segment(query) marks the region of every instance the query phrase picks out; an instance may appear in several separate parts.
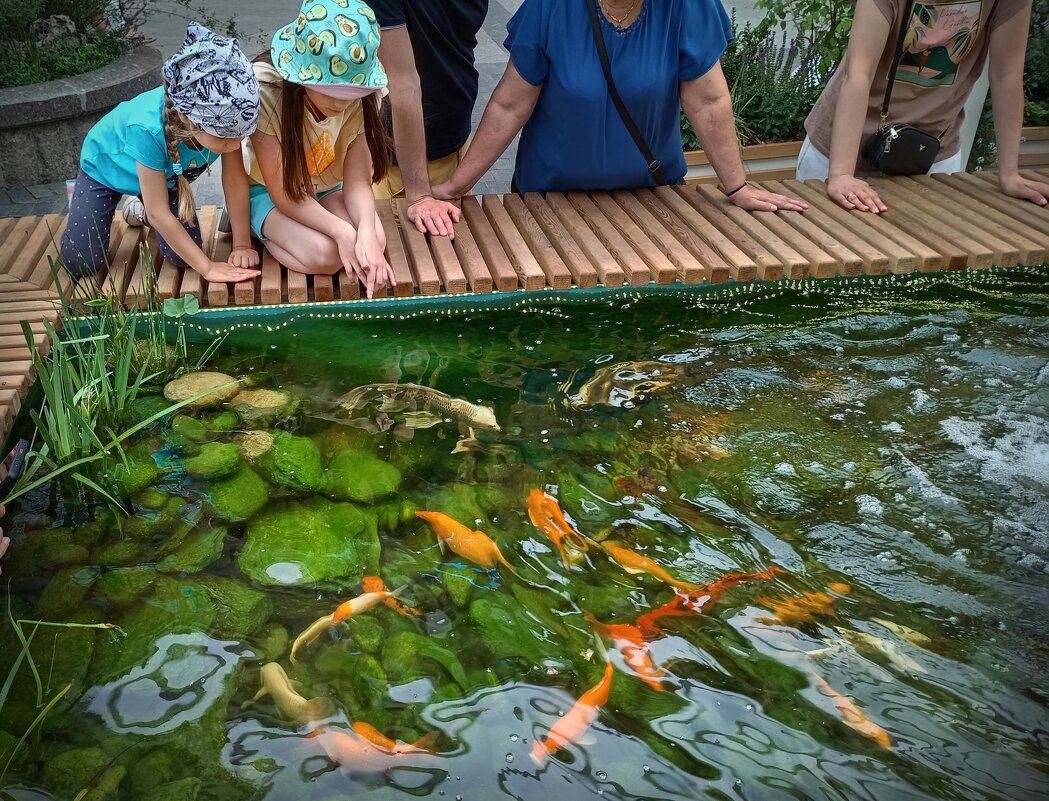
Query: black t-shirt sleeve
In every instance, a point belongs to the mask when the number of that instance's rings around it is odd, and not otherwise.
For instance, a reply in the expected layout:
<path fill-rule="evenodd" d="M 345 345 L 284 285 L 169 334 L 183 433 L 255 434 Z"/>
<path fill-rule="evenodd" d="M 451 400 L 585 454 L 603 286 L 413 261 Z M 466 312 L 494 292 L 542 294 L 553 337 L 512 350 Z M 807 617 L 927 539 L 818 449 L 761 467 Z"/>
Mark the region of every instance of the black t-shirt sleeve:
<path fill-rule="evenodd" d="M 382 27 L 395 27 L 406 25 L 405 5 L 405 0 L 368 0 L 368 3 L 374 12 L 378 23 Z"/>

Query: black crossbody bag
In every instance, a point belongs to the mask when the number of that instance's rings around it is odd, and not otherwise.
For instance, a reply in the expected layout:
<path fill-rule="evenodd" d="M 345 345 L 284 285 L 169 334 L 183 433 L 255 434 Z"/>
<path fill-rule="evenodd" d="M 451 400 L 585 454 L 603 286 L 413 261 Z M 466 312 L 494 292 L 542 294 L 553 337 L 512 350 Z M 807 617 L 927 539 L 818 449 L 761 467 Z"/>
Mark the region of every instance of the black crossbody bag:
<path fill-rule="evenodd" d="M 880 172 L 890 175 L 917 175 L 926 174 L 932 166 L 940 148 L 939 138 L 913 126 L 903 123 L 887 124 L 890 101 L 897 70 L 902 59 L 904 41 L 913 10 L 914 0 L 908 0 L 902 20 L 881 113 L 881 126 L 877 132 L 868 138 L 862 149 L 862 155 L 865 161 Z"/>
<path fill-rule="evenodd" d="M 631 116 L 616 88 L 612 74 L 609 58 L 600 26 L 599 13 L 595 0 L 588 0 L 591 25 L 595 43 L 610 96 L 624 124 L 647 164 L 649 172 L 653 175 L 658 185 L 667 185 L 661 163 L 653 154 L 641 132 Z"/>

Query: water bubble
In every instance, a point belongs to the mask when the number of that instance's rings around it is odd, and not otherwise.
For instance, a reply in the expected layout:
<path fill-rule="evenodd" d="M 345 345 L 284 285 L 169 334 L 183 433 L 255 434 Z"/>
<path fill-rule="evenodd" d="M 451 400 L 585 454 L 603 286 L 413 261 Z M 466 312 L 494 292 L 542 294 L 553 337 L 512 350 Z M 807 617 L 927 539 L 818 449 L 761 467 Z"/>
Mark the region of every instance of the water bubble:
<path fill-rule="evenodd" d="M 507 753 L 505 759 L 506 763 L 511 763 L 515 760 L 513 754 Z"/>
<path fill-rule="evenodd" d="M 651 767 L 647 764 L 642 765 L 642 769 L 644 773 L 648 773 L 651 771 Z"/>
<path fill-rule="evenodd" d="M 519 740 L 519 736 L 515 733 L 513 733 L 509 735 L 509 739 L 513 742 L 517 742 Z"/>
<path fill-rule="evenodd" d="M 752 711 L 754 707 L 753 706 L 753 705 L 748 703 L 745 707 L 747 711 Z"/>

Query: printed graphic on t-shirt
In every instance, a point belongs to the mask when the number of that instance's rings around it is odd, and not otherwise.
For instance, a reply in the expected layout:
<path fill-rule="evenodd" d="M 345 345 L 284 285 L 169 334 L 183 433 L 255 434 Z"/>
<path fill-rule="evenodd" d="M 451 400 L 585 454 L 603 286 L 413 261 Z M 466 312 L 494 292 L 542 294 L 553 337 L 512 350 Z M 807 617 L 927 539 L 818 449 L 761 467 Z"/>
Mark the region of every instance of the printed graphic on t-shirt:
<path fill-rule="evenodd" d="M 957 76 L 958 66 L 975 45 L 980 26 L 981 0 L 962 0 L 942 3 L 915 3 L 904 43 L 904 51 L 896 76 L 897 81 L 925 87 L 953 86 Z"/>
<path fill-rule="evenodd" d="M 314 143 L 312 147 L 306 154 L 308 170 L 311 177 L 319 177 L 335 162 L 335 154 L 333 142 L 329 133 L 325 131 Z"/>

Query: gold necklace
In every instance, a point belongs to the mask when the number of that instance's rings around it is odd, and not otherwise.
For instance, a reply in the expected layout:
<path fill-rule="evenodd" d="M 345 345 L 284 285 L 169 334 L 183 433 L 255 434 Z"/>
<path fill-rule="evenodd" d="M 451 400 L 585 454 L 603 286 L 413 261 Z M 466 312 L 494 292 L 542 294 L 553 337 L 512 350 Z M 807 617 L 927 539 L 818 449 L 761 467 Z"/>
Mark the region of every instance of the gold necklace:
<path fill-rule="evenodd" d="M 624 28 L 623 21 L 628 18 L 643 0 L 634 0 L 628 8 L 619 16 L 614 15 L 608 8 L 606 4 L 602 0 L 601 5 L 602 9 L 605 14 L 613 23 L 618 28 Z"/>

